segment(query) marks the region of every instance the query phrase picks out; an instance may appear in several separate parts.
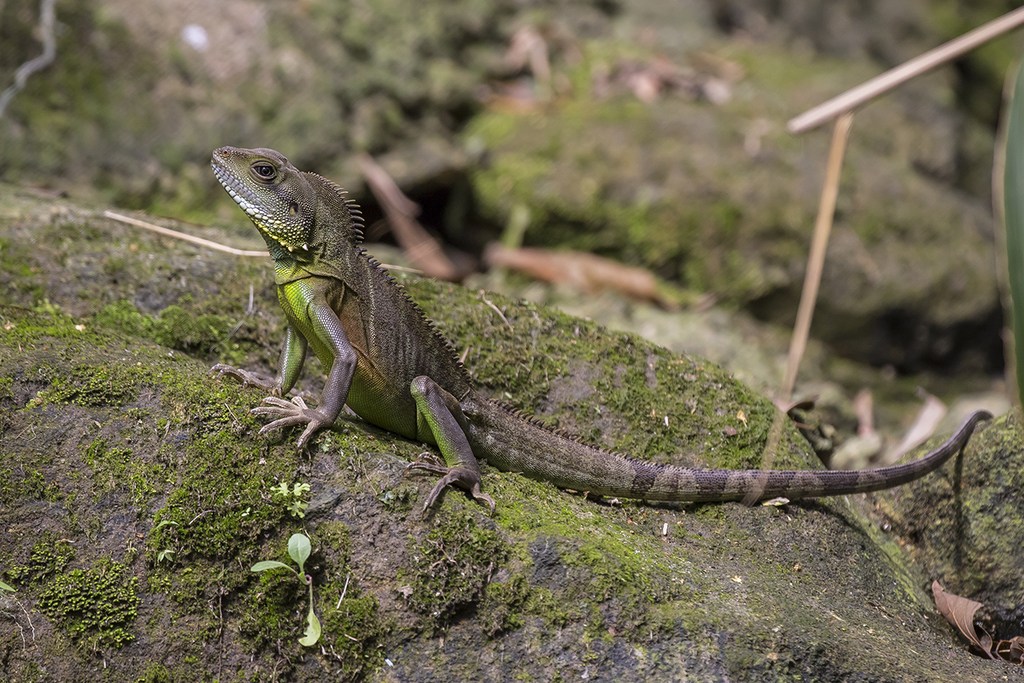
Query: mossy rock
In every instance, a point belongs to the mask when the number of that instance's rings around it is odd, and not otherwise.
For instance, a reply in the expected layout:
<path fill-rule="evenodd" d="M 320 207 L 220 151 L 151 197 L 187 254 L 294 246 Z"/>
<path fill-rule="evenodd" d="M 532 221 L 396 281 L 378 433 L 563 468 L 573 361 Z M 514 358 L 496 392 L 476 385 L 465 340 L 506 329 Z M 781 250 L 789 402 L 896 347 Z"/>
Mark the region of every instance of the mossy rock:
<path fill-rule="evenodd" d="M 463 132 L 469 146 L 487 150 L 487 162 L 469 172 L 481 213 L 496 225 L 508 225 L 514 215 L 529 216 L 526 245 L 591 251 L 651 269 L 664 278 L 750 310 L 763 319 L 791 325 L 798 307 L 829 138 L 823 131 L 793 137 L 783 126 L 787 118 L 876 74 L 868 60 L 829 60 L 766 45 L 749 46 L 723 41 L 704 46 L 717 57 L 742 67 L 745 77 L 733 85 L 731 100 L 717 104 L 668 92 L 648 105 L 623 89 L 600 95 L 591 87 L 589 73 L 625 59 L 654 61 L 655 56 L 612 41 L 585 41 L 583 63 L 569 71 L 574 88 L 562 97 L 529 112 L 496 108 L 475 117 Z M 959 156 L 950 140 L 956 116 L 947 104 L 953 93 L 941 77 L 932 76 L 908 86 L 902 97 L 885 98 L 859 111 L 852 130 L 814 324 L 814 335 L 848 356 L 913 372 L 925 366 L 958 363 L 983 367 L 992 358 L 988 345 L 970 346 L 981 325 L 995 339 L 1000 306 L 992 269 L 992 225 L 988 200 L 950 189 L 948 177 Z M 963 122 L 970 129 L 994 143 L 977 122 Z M 667 51 L 677 63 L 687 63 L 688 53 Z M 917 111 L 921 109 L 940 111 L 929 119 Z"/>
<path fill-rule="evenodd" d="M 208 376 L 208 348 L 198 358 L 145 337 L 160 326 L 121 325 L 96 302 L 80 303 L 63 283 L 105 248 L 126 243 L 122 227 L 62 202 L 25 202 L 15 219 L 0 216 L 5 253 L 30 253 L 29 268 L 18 277 L 0 260 L 1 290 L 29 303 L 0 310 L 0 449 L 5 454 L 0 521 L 0 577 L 18 590 L 3 597 L 0 655 L 5 681 L 113 678 L 120 680 L 407 680 L 560 679 L 603 676 L 615 680 L 795 680 L 962 681 L 1017 674 L 1014 668 L 972 657 L 935 613 L 922 577 L 902 548 L 845 498 L 754 509 L 737 505 L 650 505 L 595 500 L 511 473 L 484 468 L 484 486 L 499 504 L 495 515 L 453 490 L 430 512 L 419 511 L 434 482 L 404 469 L 425 448 L 344 415 L 306 454 L 295 452 L 293 431 L 263 439 L 249 411 L 263 394 Z M 466 368 L 481 389 L 588 440 L 646 458 L 710 466 L 757 467 L 774 405 L 715 366 L 547 309 L 410 277 L 401 279 L 409 293 L 467 353 Z M 145 262 L 188 262 L 208 282 L 222 282 L 248 300 L 246 268 L 188 245 L 165 245 L 145 236 L 124 252 L 124 268 L 94 274 L 96 292 L 108 285 L 121 302 L 166 285 L 168 297 L 190 286 Z M 138 611 L 112 639 L 67 637 L 61 618 L 46 616 L 49 594 L 106 567 L 137 587 Z M 251 573 L 261 559 L 288 563 L 287 539 L 300 530 L 312 539 L 313 553 L 306 563 L 324 636 L 315 648 L 301 647 L 309 589 L 287 571 Z M 258 298 L 249 314 L 220 303 L 223 291 L 189 303 L 243 321 L 234 335 L 256 341 L 263 326 L 280 330 L 281 316 L 273 299 Z M 813 468 L 816 461 L 793 428 L 786 427 L 772 466 Z M 299 482 L 310 484 L 305 517 L 294 517 L 271 490 Z M 51 215 L 74 215 L 67 242 L 31 241 L 46 233 Z M 275 354 L 269 342 L 244 357 L 256 366 Z M 72 318 L 60 310 L 80 305 L 87 313 Z"/>
<path fill-rule="evenodd" d="M 928 576 L 938 579 L 948 591 L 982 602 L 992 609 L 1011 611 L 1024 604 L 1024 587 L 1020 580 L 1020 567 L 1024 565 L 1024 503 L 1018 493 L 1024 486 L 1024 473 L 1020 465 L 1024 452 L 1020 409 L 999 417 L 973 437 L 961 460 L 934 476 L 911 483 L 895 491 L 878 494 L 879 511 L 888 524 L 907 541 L 910 555 Z"/>

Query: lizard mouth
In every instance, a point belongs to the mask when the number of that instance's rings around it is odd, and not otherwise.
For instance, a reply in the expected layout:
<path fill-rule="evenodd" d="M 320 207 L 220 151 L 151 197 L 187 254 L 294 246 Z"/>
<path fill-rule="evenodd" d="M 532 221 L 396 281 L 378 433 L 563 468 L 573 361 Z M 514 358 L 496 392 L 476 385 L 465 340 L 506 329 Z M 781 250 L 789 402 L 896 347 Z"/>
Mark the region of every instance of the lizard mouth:
<path fill-rule="evenodd" d="M 259 208 L 256 197 L 233 173 L 221 166 L 215 156 L 211 165 L 214 174 L 224 189 L 239 206 L 243 210 L 255 221 L 267 222 L 270 217 Z"/>

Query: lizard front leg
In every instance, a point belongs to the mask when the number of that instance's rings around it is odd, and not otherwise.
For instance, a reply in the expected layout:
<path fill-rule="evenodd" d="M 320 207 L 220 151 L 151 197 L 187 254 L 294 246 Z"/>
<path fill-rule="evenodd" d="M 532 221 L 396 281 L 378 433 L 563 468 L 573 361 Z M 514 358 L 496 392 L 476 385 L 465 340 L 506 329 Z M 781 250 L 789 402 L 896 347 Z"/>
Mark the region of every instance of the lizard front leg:
<path fill-rule="evenodd" d="M 215 364 L 211 369 L 210 373 L 217 373 L 218 377 L 227 376 L 241 381 L 243 387 L 254 386 L 269 392 L 276 396 L 284 396 L 289 392 L 296 382 L 304 362 L 307 349 L 307 340 L 290 325 L 288 325 L 280 356 L 278 372 L 276 378 L 238 368 L 222 363 Z"/>
<path fill-rule="evenodd" d="M 297 442 L 297 448 L 302 449 L 316 432 L 333 424 L 346 401 L 357 362 L 357 356 L 348 339 L 341 322 L 322 294 L 315 294 L 307 300 L 306 312 L 312 333 L 316 335 L 318 341 L 330 351 L 333 361 L 317 408 L 308 408 L 299 396 L 291 402 L 273 395 L 264 399 L 267 405 L 254 408 L 252 413 L 277 418 L 259 430 L 261 435 L 273 430 L 300 424 L 308 425 Z M 289 339 L 294 334 L 295 352 L 282 352 L 282 376 L 279 387 L 284 391 L 290 390 L 298 374 L 305 353 L 306 341 L 301 334 L 292 332 L 291 325 Z"/>
<path fill-rule="evenodd" d="M 495 508 L 495 500 L 480 491 L 482 482 L 479 465 L 466 436 L 467 422 L 457 399 L 426 376 L 418 376 L 411 384 L 411 392 L 417 407 L 417 432 L 421 434 L 428 430 L 444 456 L 447 467 L 426 461 L 418 460 L 410 464 L 407 469 L 421 469 L 443 476 L 431 492 L 424 506 L 424 510 L 431 507 L 445 488 L 453 484 L 467 491 L 476 499 L 487 503 L 492 514 Z"/>

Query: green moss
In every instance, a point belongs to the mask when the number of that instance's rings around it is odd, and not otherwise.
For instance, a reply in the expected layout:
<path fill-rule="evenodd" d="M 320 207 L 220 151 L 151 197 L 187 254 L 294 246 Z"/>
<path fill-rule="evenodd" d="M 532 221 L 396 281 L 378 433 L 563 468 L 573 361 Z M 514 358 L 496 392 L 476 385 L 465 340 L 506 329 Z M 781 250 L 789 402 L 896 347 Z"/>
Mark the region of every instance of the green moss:
<path fill-rule="evenodd" d="M 157 493 L 168 478 L 168 473 L 160 464 L 134 456 L 132 449 L 123 447 L 108 447 L 106 440 L 101 437 L 88 444 L 80 446 L 85 463 L 92 469 L 96 490 L 95 495 L 117 491 L 128 492 L 133 503 L 140 511 L 145 508 L 152 494 Z M 126 411 L 125 418 L 131 420 L 130 411 Z"/>
<path fill-rule="evenodd" d="M 336 558 L 336 562 L 343 566 L 348 564 L 352 543 L 348 526 L 341 522 L 327 521 L 316 525 L 315 530 L 311 538 L 319 547 L 329 548 L 332 556 Z"/>
<path fill-rule="evenodd" d="M 63 314 L 58 309 L 47 312 L 43 310 L 44 306 L 40 306 L 35 309 L 13 308 L 6 309 L 0 308 L 0 326 L 3 330 L 5 342 L 24 350 L 45 347 L 54 342 L 59 342 L 65 353 L 71 356 L 81 344 L 100 341 L 98 337 L 86 326 L 79 321 Z M 47 373 L 43 370 L 40 379 L 46 379 Z"/>
<path fill-rule="evenodd" d="M 313 577 L 315 610 L 322 625 L 322 636 L 318 646 L 327 651 L 332 675 L 339 681 L 359 680 L 383 662 L 383 638 L 392 630 L 388 620 L 382 618 L 376 598 L 360 589 L 347 565 L 350 542 L 347 527 L 339 522 L 327 522 L 317 526 L 314 540 L 316 548 L 304 567 Z M 311 651 L 298 645 L 297 640 L 304 630 L 308 596 L 307 588 L 291 574 L 282 570 L 260 572 L 256 581 L 250 573 L 248 589 L 242 594 L 241 606 L 244 614 L 239 631 L 256 653 L 267 646 L 297 654 Z M 275 559 L 288 563 L 292 561 L 281 552 Z M 281 542 L 277 541 L 271 546 L 281 548 Z"/>
<path fill-rule="evenodd" d="M 105 306 L 94 318 L 95 322 L 118 330 L 124 334 L 151 339 L 164 346 L 188 352 L 202 351 L 204 356 L 213 347 L 221 348 L 233 324 L 233 320 L 227 316 L 211 314 L 198 314 L 179 305 L 166 306 L 157 316 L 143 314 L 129 302 L 124 301 Z"/>
<path fill-rule="evenodd" d="M 101 438 L 84 447 L 83 456 L 87 465 L 95 471 L 105 470 L 113 478 L 119 478 L 124 472 L 132 456 L 132 450 L 125 448 L 108 448 L 105 440 Z"/>
<path fill-rule="evenodd" d="M 625 591 L 647 592 L 652 584 L 651 572 L 653 568 L 644 566 L 643 561 L 620 553 L 622 549 L 619 543 L 609 543 L 607 537 L 587 542 L 575 549 L 562 554 L 561 561 L 568 567 L 585 567 L 588 571 L 590 584 L 586 592 L 591 593 L 601 600 L 607 599 L 615 595 L 620 595 Z"/>
<path fill-rule="evenodd" d="M 306 624 L 303 617 L 308 609 L 308 588 L 297 580 L 294 574 L 282 570 L 260 572 L 254 586 L 242 596 L 240 608 L 245 615 L 238 632 L 255 652 L 269 645 L 279 645 L 293 651 L 298 649 L 296 642 L 302 635 Z M 285 552 L 276 558 L 265 558 L 290 563 L 290 559 Z"/>
<path fill-rule="evenodd" d="M 149 663 L 141 676 L 137 678 L 135 683 L 173 683 L 175 679 L 173 678 L 171 673 L 167 668 L 160 664 L 156 663 Z"/>
<path fill-rule="evenodd" d="M 54 578 L 39 595 L 38 608 L 65 630 L 85 650 L 96 650 L 109 647 L 118 648 L 135 639 L 130 630 L 141 602 L 137 594 L 138 578 L 131 575 L 126 566 L 107 558 L 98 561 L 88 570 L 78 569 Z"/>
<path fill-rule="evenodd" d="M 491 576 L 509 557 L 509 545 L 495 529 L 481 526 L 477 515 L 463 508 L 453 509 L 446 504 L 438 514 L 434 526 L 423 541 L 410 546 L 411 566 L 403 578 L 412 585 L 407 602 L 421 617 L 423 626 L 429 630 L 443 627 L 453 615 L 480 599 Z"/>
<path fill-rule="evenodd" d="M 68 403 L 83 406 L 122 406 L 137 399 L 140 379 L 146 375 L 147 371 L 123 365 L 105 365 L 101 366 L 79 365 L 71 370 L 67 376 L 54 377 L 49 389 L 39 393 L 30 406 L 44 406 L 50 403 Z"/>
<path fill-rule="evenodd" d="M 383 642 L 390 629 L 380 614 L 378 601 L 371 594 L 361 594 L 351 583 L 345 593 L 345 598 L 337 602 L 330 599 L 324 600 L 322 619 L 324 644 L 330 647 L 331 653 L 340 664 L 337 680 L 361 680 L 365 675 L 381 666 L 384 659 Z M 325 588 L 323 593 L 333 594 Z"/>
<path fill-rule="evenodd" d="M 48 492 L 45 476 L 41 471 L 21 468 L 16 471 L 11 468 L 0 468 L 0 505 L 13 506 L 23 500 L 28 499 L 46 499 Z"/>
<path fill-rule="evenodd" d="M 7 238 L 0 238 L 0 271 L 13 276 L 13 280 L 29 278 L 32 274 L 31 261 L 30 257 L 31 251 L 30 246 L 23 242 L 16 242 Z"/>
<path fill-rule="evenodd" d="M 486 585 L 477 613 L 483 632 L 491 638 L 501 633 L 518 629 L 524 625 L 528 602 L 533 592 L 526 576 L 518 574 L 503 582 L 492 581 Z"/>
<path fill-rule="evenodd" d="M 75 553 L 73 546 L 65 540 L 59 539 L 53 534 L 46 532 L 42 539 L 34 544 L 26 565 L 12 565 L 4 571 L 5 576 L 12 581 L 24 585 L 38 584 L 62 572 L 74 557 Z"/>
<path fill-rule="evenodd" d="M 235 557 L 252 558 L 261 535 L 287 517 L 286 511 L 268 500 L 270 483 L 280 478 L 293 464 L 277 460 L 260 464 L 261 456 L 259 447 L 253 444 L 239 444 L 237 438 L 228 432 L 213 432 L 194 441 L 183 451 L 184 465 L 181 482 L 167 497 L 166 506 L 155 515 L 154 524 L 168 519 L 178 524 L 163 527 L 163 536 L 146 545 L 153 556 L 163 548 L 175 547 L 178 558 L 209 559 Z"/>

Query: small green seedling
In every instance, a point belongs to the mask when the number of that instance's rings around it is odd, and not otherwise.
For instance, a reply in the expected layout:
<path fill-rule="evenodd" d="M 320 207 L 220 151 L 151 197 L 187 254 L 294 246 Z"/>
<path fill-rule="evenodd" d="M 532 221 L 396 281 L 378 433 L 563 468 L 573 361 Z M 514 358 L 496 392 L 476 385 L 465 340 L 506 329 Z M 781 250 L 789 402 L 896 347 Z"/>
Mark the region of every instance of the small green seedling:
<path fill-rule="evenodd" d="M 313 599 L 312 576 L 304 574 L 304 564 L 312 552 L 309 538 L 302 534 L 296 533 L 291 536 L 288 543 L 288 554 L 298 566 L 298 571 L 292 569 L 289 565 L 275 561 L 261 561 L 252 566 L 251 572 L 259 572 L 272 569 L 283 568 L 293 572 L 301 582 L 305 582 L 309 586 L 310 607 L 307 619 L 307 626 L 304 637 L 299 639 L 300 645 L 311 646 L 317 643 L 321 634 L 321 626 L 313 608 Z"/>
<path fill-rule="evenodd" d="M 275 498 L 279 496 L 288 503 L 287 510 L 293 517 L 300 518 L 304 517 L 308 504 L 301 500 L 302 495 L 310 490 L 310 486 L 305 483 L 295 483 L 290 490 L 286 483 L 282 482 L 271 488 L 272 494 Z"/>
<path fill-rule="evenodd" d="M 11 592 L 16 592 L 16 589 L 11 586 L 8 584 L 2 581 L 0 581 L 0 590 L 3 590 Z"/>
<path fill-rule="evenodd" d="M 164 562 L 172 563 L 176 554 L 174 549 L 169 547 L 158 550 L 157 557 L 157 563 Z M 165 519 L 154 527 L 153 532 L 157 531 L 165 526 L 178 526 L 178 522 Z"/>

